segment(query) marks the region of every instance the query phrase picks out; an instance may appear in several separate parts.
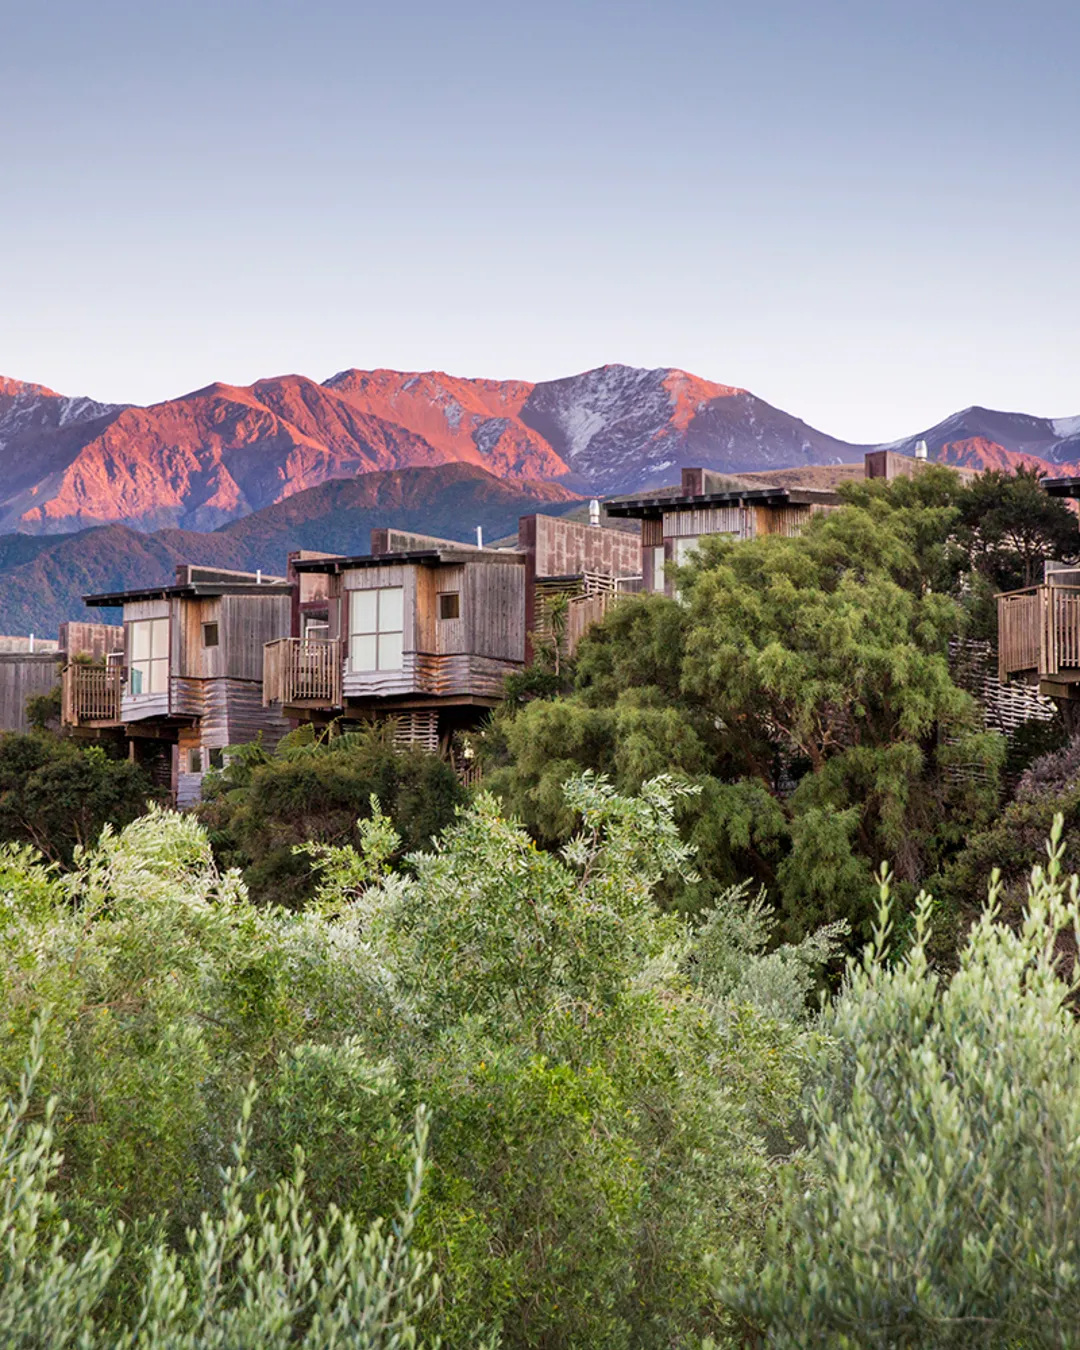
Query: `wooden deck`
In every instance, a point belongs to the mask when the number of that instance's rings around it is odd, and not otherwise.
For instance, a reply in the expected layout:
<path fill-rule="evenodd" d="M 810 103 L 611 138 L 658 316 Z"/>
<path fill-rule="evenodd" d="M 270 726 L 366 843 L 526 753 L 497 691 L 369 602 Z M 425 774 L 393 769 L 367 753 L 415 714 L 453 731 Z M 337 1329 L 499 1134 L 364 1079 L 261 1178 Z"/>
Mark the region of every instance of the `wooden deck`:
<path fill-rule="evenodd" d="M 118 726 L 121 721 L 121 693 L 122 671 L 119 665 L 97 665 L 74 662 L 64 667 L 61 678 L 62 696 L 62 725 L 73 727 L 99 727 Z"/>
<path fill-rule="evenodd" d="M 342 683 L 343 653 L 342 644 L 336 640 L 305 638 L 281 638 L 264 645 L 263 702 L 265 707 L 277 703 L 286 706 L 308 706 L 333 709 L 342 707 Z"/>
<path fill-rule="evenodd" d="M 1045 680 L 1063 676 L 1080 680 L 1080 587 L 1043 584 L 998 596 L 998 653 L 999 677 L 1002 681 L 1013 674 L 1031 674 Z"/>

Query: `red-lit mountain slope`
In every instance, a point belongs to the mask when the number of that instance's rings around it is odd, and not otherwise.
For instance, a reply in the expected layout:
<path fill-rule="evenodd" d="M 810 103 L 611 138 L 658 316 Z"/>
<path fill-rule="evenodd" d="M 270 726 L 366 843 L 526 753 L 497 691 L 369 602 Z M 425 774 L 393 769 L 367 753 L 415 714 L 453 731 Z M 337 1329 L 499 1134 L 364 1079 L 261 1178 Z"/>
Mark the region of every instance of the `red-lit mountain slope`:
<path fill-rule="evenodd" d="M 208 533 L 171 528 L 142 533 L 118 523 L 57 535 L 0 534 L 0 633 L 30 633 L 53 637 L 63 619 L 100 618 L 101 613 L 83 608 L 81 595 L 169 582 L 179 562 L 278 574 L 284 573 L 288 552 L 302 548 L 346 554 L 366 553 L 372 528 L 390 525 L 472 543 L 479 525 L 487 542 L 516 532 L 519 516 L 539 511 L 559 516 L 581 500 L 557 484 L 505 482 L 470 464 L 452 463 L 432 467 L 379 472 L 323 483 Z"/>
<path fill-rule="evenodd" d="M 613 365 L 539 384 L 388 371 L 345 371 L 320 384 L 297 375 L 268 379 L 245 388 L 219 384 L 149 407 L 113 406 L 62 397 L 40 386 L 0 380 L 0 530 L 58 534 L 97 524 L 121 522 L 143 531 L 169 527 L 209 530 L 322 483 L 375 471 L 464 461 L 510 482 L 555 481 L 584 494 L 628 492 L 677 479 L 681 466 L 698 465 L 733 473 L 860 461 L 864 449 L 827 435 L 747 392 L 667 368 L 649 370 Z M 906 449 L 925 438 L 935 459 L 984 467 L 1034 463 L 1053 473 L 1080 471 L 1080 419 L 1056 420 L 971 408 L 896 446 Z"/>

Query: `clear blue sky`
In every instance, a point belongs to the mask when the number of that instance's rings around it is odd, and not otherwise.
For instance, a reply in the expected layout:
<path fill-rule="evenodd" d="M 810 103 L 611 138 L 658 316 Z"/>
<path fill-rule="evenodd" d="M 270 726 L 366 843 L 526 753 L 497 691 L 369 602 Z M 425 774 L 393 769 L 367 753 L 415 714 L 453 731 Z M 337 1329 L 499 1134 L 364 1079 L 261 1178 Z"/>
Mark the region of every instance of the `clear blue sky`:
<path fill-rule="evenodd" d="M 459 374 L 545 379 L 611 361 L 681 367 L 752 391 L 836 435 L 877 440 L 912 432 L 971 402 L 1056 416 L 1080 414 L 1080 5 L 1074 0 L 666 0 L 543 0 L 383 0 L 0 0 L 0 373 L 106 399 L 152 402 L 219 379 L 240 383 L 293 370 L 321 379 L 346 366 L 445 369 Z"/>

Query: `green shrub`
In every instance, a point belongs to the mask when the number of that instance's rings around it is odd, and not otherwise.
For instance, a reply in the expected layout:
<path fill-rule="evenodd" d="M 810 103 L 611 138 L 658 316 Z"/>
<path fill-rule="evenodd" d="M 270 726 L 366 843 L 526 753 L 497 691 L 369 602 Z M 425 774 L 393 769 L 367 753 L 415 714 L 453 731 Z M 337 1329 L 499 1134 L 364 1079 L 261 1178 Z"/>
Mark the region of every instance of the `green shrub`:
<path fill-rule="evenodd" d="M 1000 922 L 993 892 L 950 977 L 937 974 L 927 960 L 930 899 L 920 899 L 912 944 L 896 960 L 889 957 L 891 912 L 885 886 L 877 931 L 862 960 L 850 962 L 843 992 L 821 1018 L 822 1043 L 812 1060 L 814 1087 L 808 1108 L 812 1186 L 804 1173 L 790 1177 L 770 1231 L 768 1259 L 758 1274 L 724 1282 L 726 1297 L 767 1329 L 769 1344 L 793 1347 L 1064 1347 L 1078 1344 L 1080 1299 L 1080 1026 L 1070 1005 L 1078 986 L 1072 961 L 1080 919 L 1080 882 L 1062 876 L 1061 819 L 1054 826 L 1048 865 L 1031 873 L 1026 910 L 1019 927 Z"/>
<path fill-rule="evenodd" d="M 111 758 L 102 747 L 80 745 L 45 732 L 26 733 L 0 733 L 0 841 L 30 843 L 51 859 L 68 864 L 77 846 L 93 843 L 107 822 L 122 827 L 143 812 L 153 789 L 143 770 L 129 761 Z"/>
<path fill-rule="evenodd" d="M 303 1346 L 307 1350 L 333 1350 L 346 1345 L 362 1350 L 402 1350 L 427 1344 L 417 1325 L 438 1285 L 430 1274 L 430 1260 L 411 1248 L 422 1182 L 427 1125 L 425 1113 L 418 1113 L 414 1161 L 406 1201 L 389 1229 L 378 1219 L 364 1232 L 352 1217 L 331 1207 L 317 1220 L 305 1202 L 304 1154 L 297 1150 L 292 1175 L 261 1194 L 253 1194 L 248 1163 L 253 1095 L 244 1098 L 230 1166 L 225 1167 L 216 1214 L 205 1213 L 187 1233 L 185 1258 L 160 1241 L 138 1257 L 144 1272 L 131 1306 L 110 1309 L 109 1299 L 124 1241 L 123 1231 L 82 1246 L 75 1240 L 50 1188 L 64 1162 L 54 1147 L 55 1100 L 47 1103 L 41 1120 L 31 1120 L 31 1107 L 44 1053 L 41 1034 L 35 1029 L 17 1100 L 0 1108 L 0 1342 L 10 1350 L 73 1346 L 83 1350 L 200 1350 L 216 1346 L 255 1350 Z M 480 1345 L 468 1336 L 461 1345 Z"/>
<path fill-rule="evenodd" d="M 310 896 L 313 884 L 310 859 L 295 848 L 309 841 L 333 843 L 357 842 L 356 820 L 367 815 L 374 794 L 392 819 L 406 849 L 424 847 L 448 823 L 467 796 L 450 764 L 422 750 L 395 747 L 390 727 L 382 726 L 343 734 L 321 733 L 308 726 L 286 737 L 272 754 L 257 743 L 230 749 L 227 768 L 208 781 L 199 815 L 210 831 L 218 857 L 227 866 L 239 866 L 255 900 L 300 908 Z"/>

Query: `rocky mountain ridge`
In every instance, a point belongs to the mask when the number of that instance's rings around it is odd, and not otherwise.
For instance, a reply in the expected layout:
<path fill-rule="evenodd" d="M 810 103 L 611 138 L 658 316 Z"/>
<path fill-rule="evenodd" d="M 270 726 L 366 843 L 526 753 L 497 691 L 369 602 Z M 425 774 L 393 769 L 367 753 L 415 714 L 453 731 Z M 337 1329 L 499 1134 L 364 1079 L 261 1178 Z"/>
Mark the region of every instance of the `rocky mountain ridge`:
<path fill-rule="evenodd" d="M 546 481 L 589 496 L 629 492 L 676 480 L 686 464 L 732 473 L 858 462 L 867 448 L 832 437 L 740 388 L 713 383 L 677 369 L 610 365 L 558 380 L 536 383 L 465 378 L 438 373 L 345 370 L 321 383 L 296 375 L 261 380 L 248 387 L 217 384 L 153 406 L 113 405 L 62 396 L 43 386 L 0 378 L 0 530 L 37 534 L 66 533 L 93 525 L 121 523 L 146 532 L 170 527 L 208 531 L 326 482 L 374 472 L 461 462 L 483 469 L 508 483 Z M 893 445 L 909 452 L 924 438 L 934 459 L 981 468 L 1033 464 L 1050 473 L 1080 472 L 1080 418 L 1049 419 L 972 407 Z"/>

